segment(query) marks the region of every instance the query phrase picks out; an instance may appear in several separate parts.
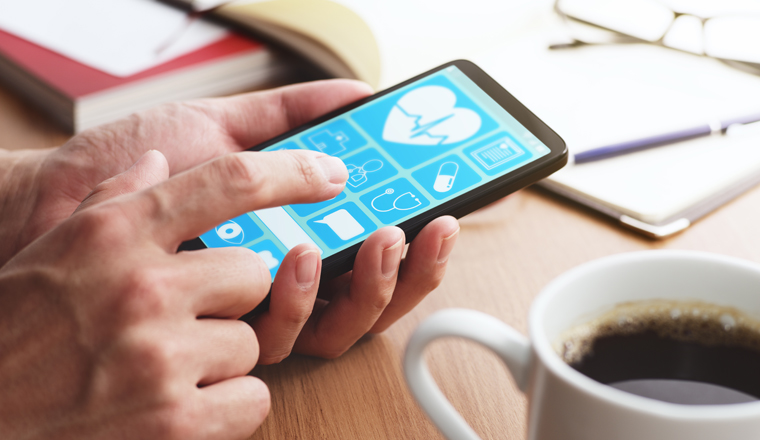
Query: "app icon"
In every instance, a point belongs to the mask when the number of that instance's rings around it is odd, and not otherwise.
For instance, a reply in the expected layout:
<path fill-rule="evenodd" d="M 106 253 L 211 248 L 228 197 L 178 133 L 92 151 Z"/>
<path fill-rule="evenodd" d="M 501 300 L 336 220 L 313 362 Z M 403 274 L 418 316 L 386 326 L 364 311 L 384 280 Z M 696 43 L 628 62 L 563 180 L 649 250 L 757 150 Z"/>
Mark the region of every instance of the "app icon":
<path fill-rule="evenodd" d="M 479 167 L 488 174 L 492 175 L 503 172 L 527 161 L 532 157 L 532 154 L 522 148 L 506 133 L 501 133 L 493 137 L 472 147 L 465 149 L 464 153 L 470 157 Z"/>
<path fill-rule="evenodd" d="M 322 215 L 317 216 L 307 222 L 307 224 L 325 243 L 329 247 L 334 249 L 362 236 L 367 235 L 376 229 L 375 225 L 361 210 L 358 206 L 350 202 L 342 205 Z"/>
<path fill-rule="evenodd" d="M 429 201 L 422 196 L 419 190 L 412 185 L 408 180 L 402 178 L 394 181 L 364 195 L 360 199 L 379 220 L 385 224 L 391 224 L 429 205 Z"/>
<path fill-rule="evenodd" d="M 302 217 L 306 217 L 312 214 L 330 206 L 346 198 L 346 194 L 342 191 L 339 195 L 332 199 L 316 203 L 306 204 L 297 204 L 289 205 L 293 210 L 296 214 Z"/>
<path fill-rule="evenodd" d="M 470 109 L 456 106 L 457 97 L 451 89 L 437 85 L 428 85 L 411 90 L 402 96 L 392 108 L 385 122 L 382 135 L 384 140 L 398 143 L 416 145 L 440 145 L 456 143 L 468 139 L 477 132 L 481 125 L 481 119 L 477 112 Z"/>
<path fill-rule="evenodd" d="M 209 247 L 220 247 L 239 246 L 263 236 L 263 230 L 246 214 L 222 223 L 215 228 L 201 235 L 202 241 Z"/>
<path fill-rule="evenodd" d="M 216 227 L 215 231 L 218 237 L 227 242 L 236 245 L 241 245 L 245 237 L 245 234 L 241 226 L 233 220 L 230 220 L 225 223 Z"/>
<path fill-rule="evenodd" d="M 439 200 L 448 198 L 464 190 L 473 186 L 482 180 L 479 174 L 464 162 L 462 158 L 457 155 L 451 155 L 424 167 L 412 173 L 412 176 L 416 182 L 424 188 L 434 197 Z"/>
<path fill-rule="evenodd" d="M 249 247 L 260 256 L 268 268 L 273 279 L 284 257 L 284 255 L 280 249 L 270 240 L 264 240 Z"/>
<path fill-rule="evenodd" d="M 342 240 L 348 240 L 362 234 L 365 230 L 363 226 L 345 209 L 339 209 L 339 210 L 331 213 L 325 216 L 320 220 L 315 220 L 315 223 L 325 224 Z"/>
<path fill-rule="evenodd" d="M 352 127 L 348 121 L 342 119 L 338 119 L 313 131 L 301 137 L 301 141 L 310 149 L 318 151 L 334 156 L 342 156 L 367 144 L 367 141 Z"/>
<path fill-rule="evenodd" d="M 458 174 L 459 167 L 458 163 L 449 161 L 441 164 L 437 173 L 433 187 L 434 192 L 444 193 L 451 190 Z"/>
<path fill-rule="evenodd" d="M 354 113 L 352 117 L 368 134 L 404 168 L 411 168 L 448 151 L 483 134 L 496 129 L 497 123 L 467 95 L 442 73 L 411 87 L 404 88 Z"/>
<path fill-rule="evenodd" d="M 399 173 L 376 149 L 370 148 L 348 158 L 343 160 L 349 172 L 349 176 L 345 187 L 352 192 L 360 192 Z"/>

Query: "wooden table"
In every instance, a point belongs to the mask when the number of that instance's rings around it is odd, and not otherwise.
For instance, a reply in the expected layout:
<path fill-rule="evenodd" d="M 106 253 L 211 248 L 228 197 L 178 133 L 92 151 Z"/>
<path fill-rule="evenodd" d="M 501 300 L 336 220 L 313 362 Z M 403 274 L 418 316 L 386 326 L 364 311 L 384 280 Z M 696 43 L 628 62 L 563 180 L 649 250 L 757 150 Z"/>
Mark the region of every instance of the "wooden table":
<path fill-rule="evenodd" d="M 533 189 L 522 191 L 493 206 L 462 219 L 461 237 L 451 259 L 449 271 L 443 284 L 413 311 L 381 335 L 366 338 L 336 361 L 293 356 L 276 366 L 257 367 L 253 372 L 271 387 L 272 413 L 251 439 L 433 439 L 442 437 L 413 401 L 404 382 L 401 365 L 406 342 L 419 322 L 434 311 L 449 307 L 464 307 L 488 312 L 525 333 L 528 309 L 535 295 L 554 277 L 579 264 L 611 254 L 647 249 L 685 249 L 709 251 L 740 257 L 760 263 L 760 188 L 756 188 L 702 220 L 682 234 L 664 241 L 652 241 L 620 228 L 606 219 Z M 481 347 L 458 340 L 444 340 L 432 344 L 428 356 L 432 371 L 444 392 L 484 439 L 523 439 L 526 425 L 525 399 L 513 385 L 505 369 L 495 356 Z M 0 86 L 0 149 L 38 148 L 61 145 L 69 136 Z"/>

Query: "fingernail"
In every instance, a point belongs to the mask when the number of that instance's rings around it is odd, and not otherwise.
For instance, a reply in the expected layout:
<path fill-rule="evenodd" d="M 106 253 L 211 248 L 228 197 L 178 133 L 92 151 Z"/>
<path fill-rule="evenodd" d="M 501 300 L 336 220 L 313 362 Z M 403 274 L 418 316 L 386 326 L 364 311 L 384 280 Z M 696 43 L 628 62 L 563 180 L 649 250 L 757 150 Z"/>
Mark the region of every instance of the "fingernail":
<path fill-rule="evenodd" d="M 388 278 L 394 275 L 399 265 L 403 249 L 403 237 L 397 242 L 383 251 L 381 265 L 381 270 L 384 277 Z"/>
<path fill-rule="evenodd" d="M 457 230 L 448 236 L 443 238 L 437 259 L 438 263 L 445 263 L 450 255 L 453 249 L 460 230 L 458 227 Z"/>
<path fill-rule="evenodd" d="M 348 172 L 344 163 L 338 158 L 326 155 L 325 155 L 318 158 L 317 160 L 329 182 L 335 184 L 345 183 L 348 177 Z"/>
<path fill-rule="evenodd" d="M 320 257 L 318 252 L 313 250 L 309 250 L 299 254 L 296 258 L 296 282 L 303 288 L 308 288 L 312 286 L 316 279 L 316 274 L 318 262 Z"/>

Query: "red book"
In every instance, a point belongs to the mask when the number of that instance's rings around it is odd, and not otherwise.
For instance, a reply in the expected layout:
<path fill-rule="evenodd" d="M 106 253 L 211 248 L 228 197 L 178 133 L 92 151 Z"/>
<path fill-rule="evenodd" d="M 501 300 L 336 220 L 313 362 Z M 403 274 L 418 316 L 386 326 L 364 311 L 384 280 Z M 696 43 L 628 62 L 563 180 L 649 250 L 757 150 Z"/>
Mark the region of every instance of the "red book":
<path fill-rule="evenodd" d="M 274 58 L 269 50 L 262 44 L 234 33 L 214 43 L 129 77 L 117 77 L 85 65 L 14 35 L 0 30 L 0 80 L 31 101 L 74 132 L 117 119 L 164 102 L 230 94 L 280 82 L 285 65 Z"/>

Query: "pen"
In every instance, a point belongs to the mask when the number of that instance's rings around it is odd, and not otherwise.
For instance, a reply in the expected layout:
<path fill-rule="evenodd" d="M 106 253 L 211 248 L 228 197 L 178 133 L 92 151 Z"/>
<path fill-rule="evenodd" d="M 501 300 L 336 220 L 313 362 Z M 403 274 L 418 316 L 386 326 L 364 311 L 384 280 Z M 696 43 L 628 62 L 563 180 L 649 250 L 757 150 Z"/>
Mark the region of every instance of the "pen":
<path fill-rule="evenodd" d="M 721 121 L 715 121 L 694 127 L 644 138 L 627 141 L 621 143 L 595 148 L 580 152 L 574 155 L 574 159 L 576 164 L 594 161 L 656 147 L 693 138 L 717 134 L 725 133 L 729 127 L 760 121 L 760 113 Z"/>

